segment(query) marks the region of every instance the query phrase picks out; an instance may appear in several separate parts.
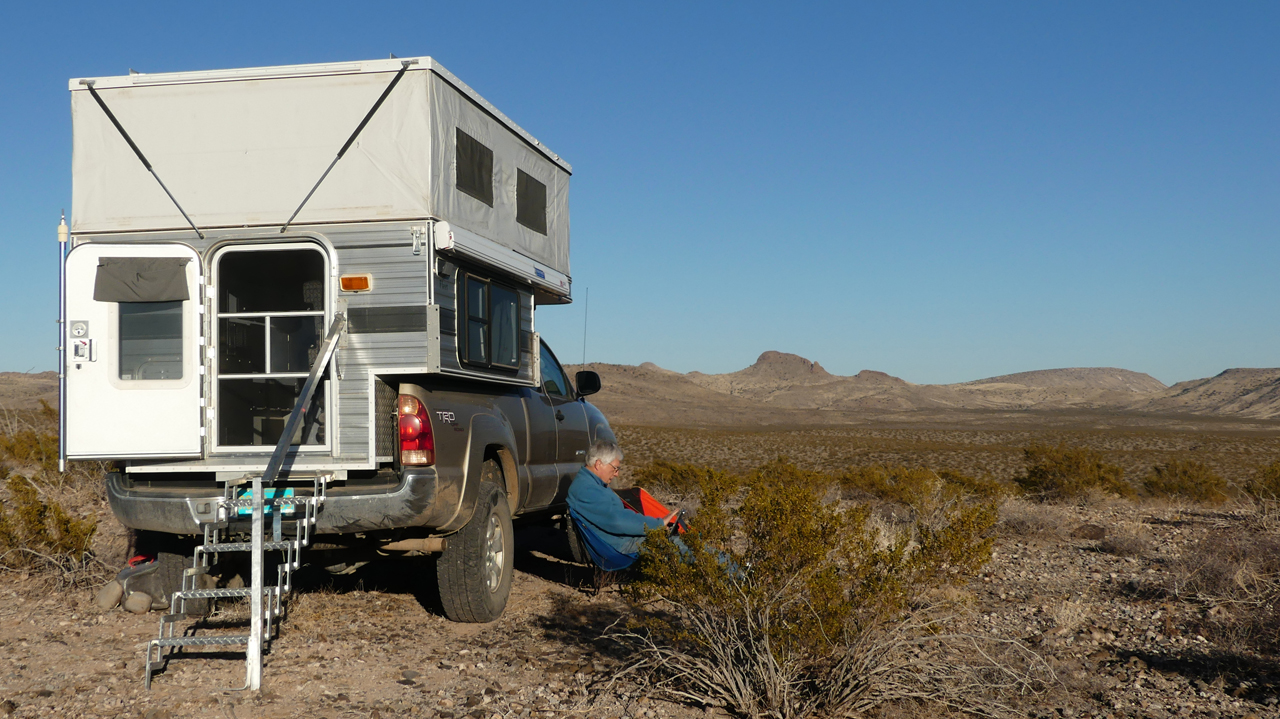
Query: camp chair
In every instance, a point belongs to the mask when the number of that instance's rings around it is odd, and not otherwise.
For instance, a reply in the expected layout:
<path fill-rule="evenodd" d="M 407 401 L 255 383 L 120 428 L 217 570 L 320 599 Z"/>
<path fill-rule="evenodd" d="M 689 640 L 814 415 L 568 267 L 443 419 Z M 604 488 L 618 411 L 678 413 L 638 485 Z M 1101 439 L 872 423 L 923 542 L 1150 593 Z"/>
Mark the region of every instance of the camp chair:
<path fill-rule="evenodd" d="M 605 572 L 615 572 L 629 567 L 638 559 L 638 554 L 630 554 L 619 552 L 603 540 L 571 507 L 568 512 L 574 528 L 577 533 L 582 545 L 594 564 Z"/>
<path fill-rule="evenodd" d="M 649 517 L 664 518 L 668 515 L 670 510 L 659 502 L 643 488 L 637 487 L 632 487 L 624 489 L 612 489 L 622 499 L 625 506 L 635 512 Z M 676 524 L 677 533 L 682 534 L 687 530 L 682 513 Z"/>

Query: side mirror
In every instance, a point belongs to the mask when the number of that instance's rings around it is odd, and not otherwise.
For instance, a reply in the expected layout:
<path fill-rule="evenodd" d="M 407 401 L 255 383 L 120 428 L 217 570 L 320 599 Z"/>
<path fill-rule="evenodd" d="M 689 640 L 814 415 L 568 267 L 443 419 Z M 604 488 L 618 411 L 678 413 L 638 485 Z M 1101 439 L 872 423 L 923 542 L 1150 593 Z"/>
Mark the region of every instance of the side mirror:
<path fill-rule="evenodd" d="M 575 380 L 579 396 L 585 396 L 597 393 L 601 390 L 601 381 L 599 375 L 593 371 L 580 371 L 576 373 Z"/>

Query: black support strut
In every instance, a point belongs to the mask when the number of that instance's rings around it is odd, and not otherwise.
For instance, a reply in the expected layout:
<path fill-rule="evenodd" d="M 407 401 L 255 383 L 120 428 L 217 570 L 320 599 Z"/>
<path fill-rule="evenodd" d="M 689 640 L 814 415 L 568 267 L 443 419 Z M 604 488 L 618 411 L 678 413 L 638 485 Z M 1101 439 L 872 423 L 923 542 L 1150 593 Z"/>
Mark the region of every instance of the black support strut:
<path fill-rule="evenodd" d="M 204 236 L 157 174 L 151 164 L 94 88 L 94 82 L 90 80 L 81 80 L 80 84 L 86 86 L 90 94 L 144 166 L 152 175 L 181 214 L 195 232 L 199 238 L 203 240 Z"/>
<path fill-rule="evenodd" d="M 280 233 L 285 233 L 292 222 L 326 178 L 335 165 L 344 155 L 401 79 L 410 66 L 417 63 L 417 60 L 404 60 L 400 69 L 339 151 L 319 179 L 303 199 L 301 203 L 280 229 Z"/>

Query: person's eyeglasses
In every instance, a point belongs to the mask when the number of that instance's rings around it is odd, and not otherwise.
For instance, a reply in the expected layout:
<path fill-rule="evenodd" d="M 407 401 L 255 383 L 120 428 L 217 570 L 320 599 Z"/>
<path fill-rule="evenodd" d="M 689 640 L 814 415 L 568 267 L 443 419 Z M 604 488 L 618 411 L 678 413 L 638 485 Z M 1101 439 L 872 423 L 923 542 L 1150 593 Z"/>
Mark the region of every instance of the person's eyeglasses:
<path fill-rule="evenodd" d="M 620 463 L 616 464 L 610 463 L 608 466 L 614 470 L 616 472 L 620 471 Z"/>

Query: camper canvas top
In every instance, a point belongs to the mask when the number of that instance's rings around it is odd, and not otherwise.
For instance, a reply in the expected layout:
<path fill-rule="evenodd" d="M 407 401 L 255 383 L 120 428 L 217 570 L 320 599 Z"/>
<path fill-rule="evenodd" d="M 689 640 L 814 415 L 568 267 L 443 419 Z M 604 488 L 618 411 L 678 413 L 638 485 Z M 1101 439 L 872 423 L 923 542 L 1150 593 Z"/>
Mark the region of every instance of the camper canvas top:
<path fill-rule="evenodd" d="M 126 76 L 72 80 L 73 162 L 72 232 L 79 235 L 191 230 L 178 205 L 199 229 L 284 227 L 301 203 L 293 226 L 440 219 L 465 236 L 477 236 L 564 275 L 569 275 L 568 185 L 572 167 L 429 57 L 404 59 Z M 140 161 L 139 152 L 151 164 L 154 174 Z"/>

